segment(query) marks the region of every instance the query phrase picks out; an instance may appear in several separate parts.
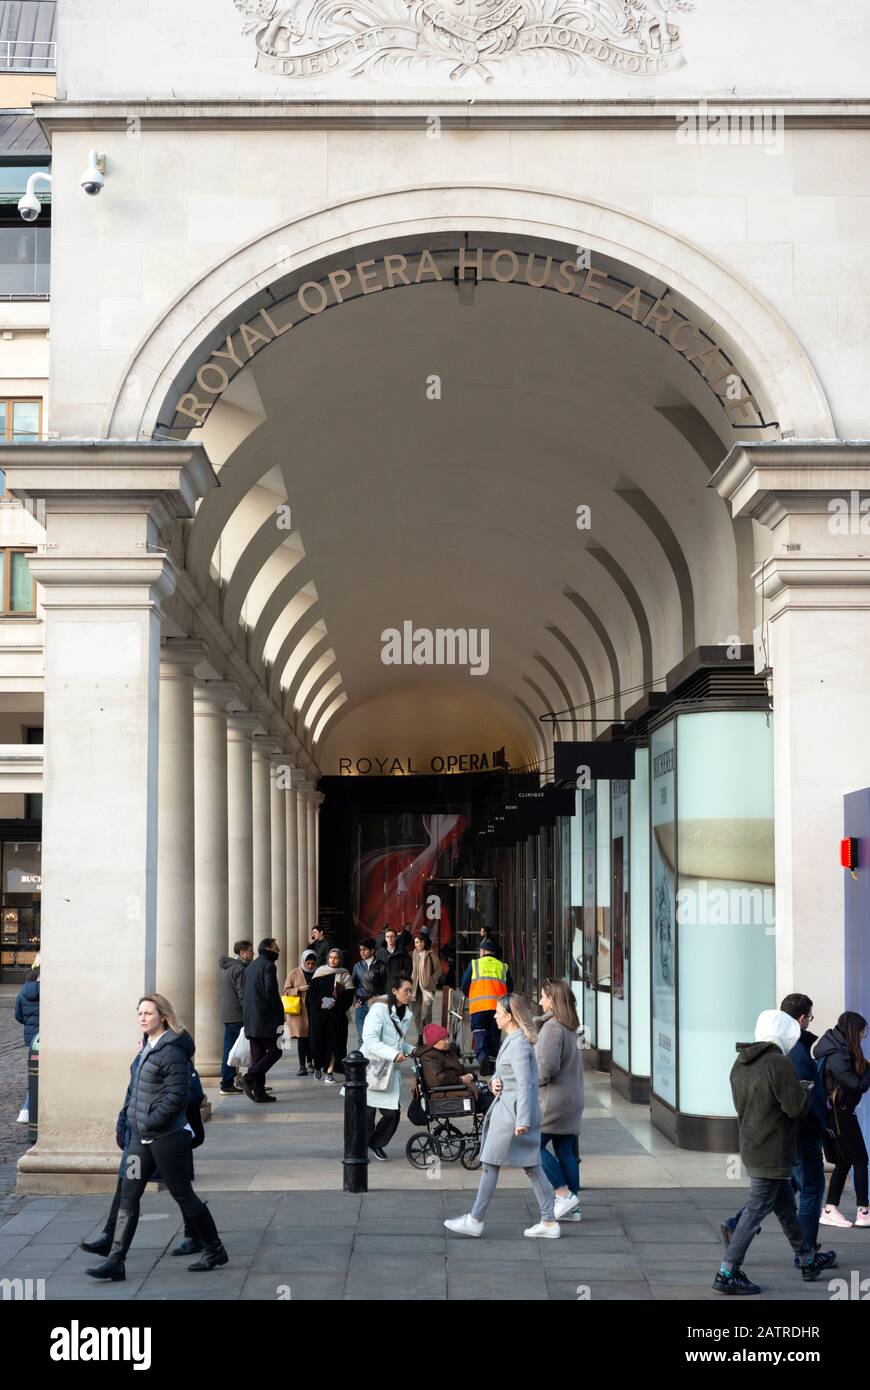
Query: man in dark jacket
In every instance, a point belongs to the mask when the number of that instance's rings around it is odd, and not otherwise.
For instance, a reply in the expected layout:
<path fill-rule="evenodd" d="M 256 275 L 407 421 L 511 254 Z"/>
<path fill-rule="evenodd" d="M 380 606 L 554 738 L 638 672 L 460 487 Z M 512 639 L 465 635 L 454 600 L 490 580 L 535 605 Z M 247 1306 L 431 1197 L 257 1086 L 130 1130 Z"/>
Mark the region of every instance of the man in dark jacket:
<path fill-rule="evenodd" d="M 754 1044 L 741 1048 L 731 1072 L 731 1089 L 738 1117 L 741 1160 L 750 1178 L 749 1197 L 714 1282 L 713 1289 L 726 1294 L 760 1294 L 760 1287 L 750 1282 L 741 1267 L 744 1257 L 764 1218 L 773 1211 L 798 1258 L 804 1281 L 814 1281 L 829 1264 L 820 1260 L 799 1223 L 791 1178 L 795 1163 L 795 1121 L 806 1117 L 812 1106 L 811 1083 L 799 1081 L 788 1055 L 801 1036 L 798 1022 L 780 1010 L 766 1010 L 758 1016 Z"/>
<path fill-rule="evenodd" d="M 312 928 L 308 949 L 315 952 L 315 968 L 326 964 L 328 956 L 334 945 L 322 927 L 318 925 Z"/>
<path fill-rule="evenodd" d="M 782 1001 L 781 1010 L 798 1021 L 801 1032 L 799 1040 L 788 1055 L 799 1079 L 810 1084 L 811 1107 L 806 1117 L 795 1124 L 796 1158 L 793 1181 L 799 1193 L 799 1220 L 809 1241 L 818 1249 L 819 1220 L 824 1202 L 825 1188 L 823 1139 L 827 1124 L 826 1096 L 812 1052 L 818 1037 L 807 1030 L 813 1018 L 813 1001 L 803 994 L 791 994 Z M 836 1265 L 836 1255 L 832 1250 L 821 1255 L 831 1269 Z"/>
<path fill-rule="evenodd" d="M 245 970 L 244 981 L 243 1026 L 251 1048 L 251 1065 L 242 1080 L 243 1091 L 253 1102 L 262 1103 L 274 1101 L 275 1097 L 267 1093 L 265 1087 L 265 1076 L 281 1055 L 276 1036 L 284 1024 L 284 1010 L 277 979 L 276 963 L 281 952 L 276 939 L 264 939 L 259 944 L 257 957 Z"/>
<path fill-rule="evenodd" d="M 376 949 L 375 960 L 382 966 L 385 979 L 385 993 L 389 996 L 391 987 L 402 978 L 411 978 L 411 959 L 407 952 L 400 950 L 398 946 L 398 936 L 394 929 L 388 927 L 385 932 L 384 944 Z"/>
<path fill-rule="evenodd" d="M 220 995 L 221 1017 L 224 1027 L 220 1090 L 221 1094 L 230 1095 L 236 1094 L 242 1089 L 236 1082 L 236 1069 L 228 1065 L 228 1055 L 242 1028 L 244 992 L 244 975 L 247 967 L 253 959 L 253 946 L 250 941 L 242 940 L 233 944 L 234 955 L 220 957 Z"/>

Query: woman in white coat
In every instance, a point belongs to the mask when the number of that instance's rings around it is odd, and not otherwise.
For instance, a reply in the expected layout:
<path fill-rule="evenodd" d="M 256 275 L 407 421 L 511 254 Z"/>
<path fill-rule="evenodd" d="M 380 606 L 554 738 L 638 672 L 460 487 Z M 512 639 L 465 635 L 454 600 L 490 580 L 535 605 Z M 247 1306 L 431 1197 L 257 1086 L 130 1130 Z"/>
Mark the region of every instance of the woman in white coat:
<path fill-rule="evenodd" d="M 394 1064 L 385 1090 L 367 1090 L 368 1145 L 371 1155 L 379 1161 L 389 1161 L 384 1149 L 396 1131 L 400 1120 L 401 1063 L 412 1056 L 412 1048 L 405 1046 L 405 1038 L 413 1020 L 411 1001 L 414 991 L 411 980 L 402 976 L 389 984 L 388 994 L 370 1001 L 363 1028 L 361 1050 L 368 1060 L 384 1060 Z"/>
<path fill-rule="evenodd" d="M 540 1206 L 541 1221 L 523 1231 L 526 1237 L 556 1239 L 562 1234 L 554 1215 L 554 1194 L 541 1165 L 541 1113 L 539 1097 L 539 1077 L 534 1045 L 536 1035 L 527 1001 L 518 995 L 512 994 L 499 999 L 495 1012 L 495 1022 L 502 1035 L 495 1072 L 489 1087 L 497 1096 L 486 1116 L 482 1135 L 481 1154 L 482 1172 L 476 1199 L 470 1214 L 446 1220 L 443 1225 L 457 1234 L 479 1236 L 483 1234 L 485 1214 L 496 1188 L 502 1166 L 522 1167 L 529 1178 Z"/>

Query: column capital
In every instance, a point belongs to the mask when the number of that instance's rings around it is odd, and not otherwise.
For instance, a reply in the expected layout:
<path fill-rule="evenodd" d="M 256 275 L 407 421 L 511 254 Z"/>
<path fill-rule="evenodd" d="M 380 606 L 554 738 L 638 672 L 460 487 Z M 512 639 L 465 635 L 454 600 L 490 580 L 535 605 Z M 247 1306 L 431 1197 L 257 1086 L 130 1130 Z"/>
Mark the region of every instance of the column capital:
<path fill-rule="evenodd" d="M 787 553 L 773 555 L 756 569 L 753 576 L 756 590 L 765 599 L 765 620 L 772 623 L 786 611 L 870 611 L 870 556 L 828 556 L 816 554 Z"/>
<path fill-rule="evenodd" d="M 294 756 L 281 751 L 280 747 L 272 752 L 270 760 L 273 770 L 277 772 L 283 769 L 288 772 L 296 772 Z"/>
<path fill-rule="evenodd" d="M 162 602 L 173 594 L 176 588 L 178 571 L 172 558 L 165 552 L 147 552 L 143 549 L 139 555 L 107 555 L 93 556 L 40 552 L 30 560 L 30 572 L 41 588 L 40 601 L 44 609 L 99 609 L 152 608 L 159 611 Z"/>
<path fill-rule="evenodd" d="M 255 733 L 253 740 L 253 753 L 257 757 L 271 762 L 277 752 L 279 744 L 278 739 L 267 733 Z"/>
<path fill-rule="evenodd" d="M 315 790 L 308 794 L 308 800 L 313 807 L 318 810 L 325 800 L 325 794 Z"/>
<path fill-rule="evenodd" d="M 7 491 L 23 500 L 36 499 L 44 502 L 46 515 L 53 512 L 136 511 L 148 514 L 160 528 L 172 520 L 195 515 L 196 501 L 217 484 L 217 477 L 202 444 L 183 441 L 58 440 L 16 445 L 6 465 Z"/>
<path fill-rule="evenodd" d="M 181 638 L 169 638 L 162 640 L 160 651 L 160 663 L 161 677 L 192 677 L 196 667 L 203 659 L 206 652 L 206 645 L 202 640 L 187 637 Z"/>
<path fill-rule="evenodd" d="M 834 499 L 849 498 L 852 492 L 870 492 L 870 442 L 859 440 L 792 440 L 779 442 L 736 443 L 708 482 L 730 506 L 734 518 L 748 517 L 773 530 L 789 515 L 831 517 L 829 503 Z"/>
<path fill-rule="evenodd" d="M 231 683 L 222 681 L 197 681 L 194 687 L 194 709 L 201 708 L 205 710 L 219 710 L 226 711 L 230 704 L 238 701 L 237 691 Z"/>
<path fill-rule="evenodd" d="M 263 732 L 262 722 L 258 715 L 242 711 L 230 711 L 228 715 L 228 737 L 250 742 L 256 734 Z"/>

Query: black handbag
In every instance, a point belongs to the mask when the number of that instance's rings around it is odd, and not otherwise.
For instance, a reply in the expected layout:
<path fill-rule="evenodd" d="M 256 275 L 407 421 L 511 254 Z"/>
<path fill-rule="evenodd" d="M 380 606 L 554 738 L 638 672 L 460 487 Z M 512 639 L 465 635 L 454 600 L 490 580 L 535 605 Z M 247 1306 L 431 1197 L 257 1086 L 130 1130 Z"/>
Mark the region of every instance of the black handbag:
<path fill-rule="evenodd" d="M 427 1118 L 420 1095 L 415 1087 L 412 1093 L 407 1110 L 407 1118 L 414 1125 L 420 1127 L 426 1126 L 427 1122 Z"/>

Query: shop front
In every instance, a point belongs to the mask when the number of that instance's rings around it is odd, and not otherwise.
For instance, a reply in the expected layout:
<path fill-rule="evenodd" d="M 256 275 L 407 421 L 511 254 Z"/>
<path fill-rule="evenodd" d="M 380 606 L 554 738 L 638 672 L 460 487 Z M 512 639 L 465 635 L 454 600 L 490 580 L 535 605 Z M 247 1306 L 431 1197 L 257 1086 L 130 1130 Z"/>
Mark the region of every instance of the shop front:
<path fill-rule="evenodd" d="M 14 822 L 14 830 L 7 829 L 0 843 L 0 882 L 2 886 L 2 937 L 0 941 L 0 978 L 10 981 L 23 980 L 36 961 L 40 948 L 41 926 L 41 843 L 38 837 L 39 832 L 23 828 L 21 822 Z"/>

